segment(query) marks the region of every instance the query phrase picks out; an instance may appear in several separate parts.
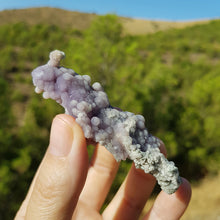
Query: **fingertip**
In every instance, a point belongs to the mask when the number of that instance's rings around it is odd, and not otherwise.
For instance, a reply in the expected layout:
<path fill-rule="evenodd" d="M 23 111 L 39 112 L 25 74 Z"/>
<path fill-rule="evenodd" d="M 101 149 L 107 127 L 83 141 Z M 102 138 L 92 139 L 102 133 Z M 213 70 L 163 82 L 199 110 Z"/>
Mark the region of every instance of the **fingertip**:
<path fill-rule="evenodd" d="M 59 115 L 55 116 L 54 120 L 56 121 L 57 120 L 62 120 L 66 125 L 67 126 L 71 127 L 73 130 L 73 134 L 76 139 L 73 140 L 79 139 L 82 139 L 84 145 L 86 145 L 86 141 L 85 138 L 84 133 L 81 127 L 76 121 L 74 117 L 66 114 L 57 114 Z"/>
<path fill-rule="evenodd" d="M 75 146 L 82 146 L 82 149 L 86 150 L 86 142 L 83 131 L 79 124 L 75 121 L 75 118 L 69 115 L 65 114 L 59 114 L 54 117 L 51 128 L 50 141 L 49 152 L 56 156 L 67 156 L 70 152 L 71 151 L 77 150 L 72 147 L 72 146 L 75 142 Z"/>
<path fill-rule="evenodd" d="M 64 117 L 67 122 L 67 123 L 71 123 L 73 134 L 73 141 L 71 151 L 69 155 L 69 158 L 72 163 L 75 163 L 75 167 L 78 167 L 78 170 L 80 170 L 82 179 L 86 178 L 87 173 L 88 169 L 89 159 L 87 148 L 87 144 L 85 136 L 83 131 L 79 124 L 76 122 L 74 118 L 68 115 L 67 116 L 65 115 Z M 77 165 L 76 163 L 77 161 Z"/>
<path fill-rule="evenodd" d="M 182 182 L 182 183 L 176 192 L 176 195 L 179 200 L 186 204 L 188 204 L 189 203 L 191 198 L 192 192 L 191 186 L 188 180 L 182 177 L 181 176 Z"/>
<path fill-rule="evenodd" d="M 53 121 L 52 125 L 55 123 L 59 123 L 61 121 L 67 125 L 71 127 L 73 127 L 73 126 L 76 122 L 75 123 L 75 118 L 69 115 L 65 114 L 60 114 L 56 115 L 53 119 Z"/>
<path fill-rule="evenodd" d="M 162 154 L 166 157 L 167 157 L 167 151 L 165 145 L 163 141 L 159 139 L 160 143 L 160 144 L 159 148 Z"/>
<path fill-rule="evenodd" d="M 66 157 L 69 153 L 71 151 L 73 140 L 74 134 L 73 129 L 74 131 L 74 119 L 70 116 L 62 114 L 55 116 L 52 123 L 50 135 L 49 153 L 50 153 L 55 156 Z"/>
<path fill-rule="evenodd" d="M 189 183 L 186 179 L 182 178 L 182 183 L 176 192 L 172 194 L 168 194 L 163 191 L 160 192 L 154 203 L 152 207 L 146 215 L 144 219 L 150 220 L 151 219 L 180 219 L 180 218 L 184 213 L 189 204 L 191 196 L 191 187 Z"/>
<path fill-rule="evenodd" d="M 72 128 L 79 129 L 83 132 L 81 126 L 78 124 L 73 116 L 65 114 L 59 114 L 55 116 L 53 120 L 53 123 L 52 124 L 59 122 L 58 123 L 61 121 L 62 122 L 67 126 L 68 126 Z"/>

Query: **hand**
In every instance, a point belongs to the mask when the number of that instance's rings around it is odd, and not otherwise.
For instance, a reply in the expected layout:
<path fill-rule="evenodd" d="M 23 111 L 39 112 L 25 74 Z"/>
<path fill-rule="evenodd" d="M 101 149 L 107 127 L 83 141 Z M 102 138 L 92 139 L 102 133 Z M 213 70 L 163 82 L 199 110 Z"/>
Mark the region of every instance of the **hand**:
<path fill-rule="evenodd" d="M 75 121 L 73 117 L 66 115 L 57 115 L 53 121 L 51 130 L 50 143 L 46 153 L 34 178 L 27 195 L 15 217 L 16 220 L 25 219 L 38 220 L 45 219 L 50 220 L 74 219 L 87 220 L 110 219 L 121 220 L 138 219 L 141 212 L 154 187 L 156 181 L 154 177 L 132 166 L 126 178 L 120 188 L 111 202 L 101 215 L 99 211 L 102 206 L 117 172 L 119 165 L 111 154 L 102 146 L 97 145 L 93 156 L 89 164 L 87 149 L 87 144 L 81 128 Z M 184 212 L 190 200 L 191 194 L 191 189 L 187 180 L 183 179 L 183 182 L 175 194 L 169 195 L 161 191 L 156 200 L 153 206 L 143 219 L 165 219 L 170 220 L 179 219 Z M 161 151 L 165 152 L 165 147 L 161 144 Z"/>

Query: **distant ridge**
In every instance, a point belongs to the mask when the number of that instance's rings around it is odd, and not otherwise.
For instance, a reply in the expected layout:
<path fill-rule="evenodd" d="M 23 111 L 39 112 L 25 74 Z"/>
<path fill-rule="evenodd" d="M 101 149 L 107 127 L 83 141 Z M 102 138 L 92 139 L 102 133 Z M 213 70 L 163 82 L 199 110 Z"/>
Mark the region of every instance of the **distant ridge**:
<path fill-rule="evenodd" d="M 44 23 L 52 25 L 53 24 L 58 26 L 62 28 L 70 28 L 74 29 L 83 30 L 89 27 L 91 23 L 98 15 L 89 13 L 85 13 L 60 9 L 56 8 L 43 7 L 41 8 L 32 8 L 24 9 L 8 10 L 0 11 L 0 25 L 17 23 L 18 22 L 24 22 L 30 25 L 38 24 L 40 23 Z M 195 21 L 189 22 L 179 22 L 159 21 L 155 21 L 140 19 L 135 19 L 123 17 L 120 17 L 120 21 L 122 22 L 124 28 L 124 32 L 127 34 L 137 35 L 151 33 L 162 30 L 166 30 L 172 28 L 183 28 L 188 26 L 192 26 L 196 24 L 201 24 L 209 22 L 210 20 Z"/>
<path fill-rule="evenodd" d="M 0 25 L 20 22 L 24 22 L 31 25 L 42 23 L 51 24 L 66 28 L 67 27 L 81 30 L 89 27 L 89 26 L 91 22 L 97 15 L 93 14 L 77 12 L 74 12 L 56 8 L 42 7 L 44 8 L 31 8 L 25 9 L 5 10 L 0 12 Z"/>

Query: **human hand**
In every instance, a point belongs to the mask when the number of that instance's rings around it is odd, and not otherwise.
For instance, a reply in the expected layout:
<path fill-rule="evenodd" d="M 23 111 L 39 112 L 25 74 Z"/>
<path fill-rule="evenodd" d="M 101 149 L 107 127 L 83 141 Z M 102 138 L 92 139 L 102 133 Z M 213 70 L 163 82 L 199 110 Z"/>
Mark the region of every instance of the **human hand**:
<path fill-rule="evenodd" d="M 46 220 L 79 219 L 88 220 L 108 219 L 121 220 L 138 219 L 142 210 L 152 191 L 156 182 L 155 178 L 149 174 L 145 174 L 142 170 L 136 169 L 133 164 L 123 183 L 113 199 L 101 215 L 100 210 L 109 191 L 119 166 L 110 152 L 109 152 L 102 146 L 97 145 L 90 163 L 87 151 L 87 144 L 80 126 L 75 122 L 74 118 L 68 115 L 57 115 L 53 121 L 51 130 L 50 143 L 46 153 L 33 180 L 27 195 L 16 215 L 15 220 L 27 219 L 35 220 L 48 219 Z M 169 195 L 161 191 L 150 210 L 143 219 L 163 219 L 172 220 L 179 219 L 186 209 L 191 197 L 191 189 L 187 180 L 183 179 L 183 182 L 177 191 L 173 194 Z M 165 147 L 161 143 L 161 151 L 165 153 Z"/>

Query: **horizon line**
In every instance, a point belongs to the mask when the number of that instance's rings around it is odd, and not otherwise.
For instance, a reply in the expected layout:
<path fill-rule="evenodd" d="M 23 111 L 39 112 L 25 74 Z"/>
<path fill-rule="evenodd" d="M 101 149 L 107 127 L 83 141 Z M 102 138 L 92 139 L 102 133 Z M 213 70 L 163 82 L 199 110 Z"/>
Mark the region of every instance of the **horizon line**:
<path fill-rule="evenodd" d="M 114 12 L 101 13 L 84 11 L 82 10 L 73 10 L 60 7 L 42 6 L 36 6 L 31 7 L 23 7 L 0 9 L 0 12 L 18 10 L 22 10 L 46 8 L 56 9 L 63 10 L 71 12 L 77 12 L 87 14 L 94 14 L 99 16 L 103 16 L 109 14 L 114 14 L 119 17 L 123 18 L 127 18 L 131 19 L 140 20 L 152 21 L 159 22 L 174 22 L 178 23 L 191 22 L 202 22 L 206 21 L 219 20 L 220 18 L 220 17 L 208 18 L 189 19 L 176 19 L 178 20 L 173 19 L 155 18 L 138 17 L 126 16 L 120 15 Z"/>

